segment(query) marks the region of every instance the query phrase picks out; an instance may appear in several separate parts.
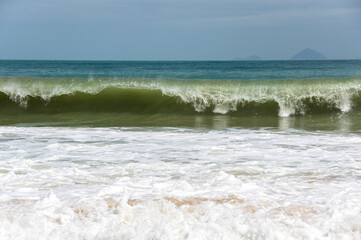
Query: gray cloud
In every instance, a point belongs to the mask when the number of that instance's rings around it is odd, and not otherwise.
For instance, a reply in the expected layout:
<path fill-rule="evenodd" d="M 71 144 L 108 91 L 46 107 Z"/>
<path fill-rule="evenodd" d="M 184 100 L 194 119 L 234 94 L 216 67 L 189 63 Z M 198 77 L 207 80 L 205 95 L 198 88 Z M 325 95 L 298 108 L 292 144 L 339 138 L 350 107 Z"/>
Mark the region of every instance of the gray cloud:
<path fill-rule="evenodd" d="M 0 0 L 0 33 L 3 37 L 0 41 L 0 56 L 11 58 L 66 58 L 137 59 L 224 59 L 254 54 L 258 54 L 265 58 L 285 58 L 304 47 L 313 47 L 334 58 L 352 58 L 361 56 L 361 48 L 358 43 L 361 36 L 361 3 L 356 0 L 194 0 L 16 0 L 9 1 Z"/>

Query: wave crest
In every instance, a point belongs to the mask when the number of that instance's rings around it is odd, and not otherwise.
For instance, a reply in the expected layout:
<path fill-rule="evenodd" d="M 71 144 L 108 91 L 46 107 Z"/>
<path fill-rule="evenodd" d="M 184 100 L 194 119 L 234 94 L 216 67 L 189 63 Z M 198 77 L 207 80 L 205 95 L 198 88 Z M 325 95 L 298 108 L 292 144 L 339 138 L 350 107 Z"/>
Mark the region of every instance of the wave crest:
<path fill-rule="evenodd" d="M 0 90 L 1 94 L 0 103 L 2 109 L 21 108 L 23 112 L 32 111 L 50 112 L 63 111 L 106 111 L 131 112 L 138 111 L 155 113 L 160 112 L 201 113 L 208 114 L 212 113 L 237 115 L 250 114 L 256 115 L 261 114 L 273 114 L 282 117 L 293 115 L 299 115 L 319 113 L 336 112 L 346 113 L 360 106 L 361 78 L 339 79 L 324 79 L 261 81 L 226 81 L 204 80 L 172 80 L 160 79 L 156 80 L 142 79 L 46 79 L 24 78 L 0 78 Z"/>

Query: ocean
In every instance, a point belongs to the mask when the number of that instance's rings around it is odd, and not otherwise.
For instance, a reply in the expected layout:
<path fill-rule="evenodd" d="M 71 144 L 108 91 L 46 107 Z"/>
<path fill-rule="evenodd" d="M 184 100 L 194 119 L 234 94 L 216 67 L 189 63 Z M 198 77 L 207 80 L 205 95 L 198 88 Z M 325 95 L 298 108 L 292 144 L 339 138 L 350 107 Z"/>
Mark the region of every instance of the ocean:
<path fill-rule="evenodd" d="M 193 239 L 361 239 L 361 60 L 299 61 L 21 61 L 1 60 L 0 68 L 0 239 Z"/>

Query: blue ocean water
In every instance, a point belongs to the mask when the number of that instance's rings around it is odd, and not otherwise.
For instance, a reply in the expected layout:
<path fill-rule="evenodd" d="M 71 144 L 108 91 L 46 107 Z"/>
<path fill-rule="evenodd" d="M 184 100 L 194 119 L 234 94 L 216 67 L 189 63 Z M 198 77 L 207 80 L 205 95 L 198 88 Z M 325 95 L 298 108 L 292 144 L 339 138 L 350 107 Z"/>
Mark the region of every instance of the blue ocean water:
<path fill-rule="evenodd" d="M 207 61 L 191 62 L 107 62 L 85 61 L 0 61 L 0 240 L 29 239 L 168 239 L 308 239 L 361 239 L 361 147 L 361 60 L 342 61 L 271 61 L 249 62 L 240 61 L 220 62 Z"/>
<path fill-rule="evenodd" d="M 329 119 L 352 115 L 353 123 L 358 122 L 361 105 L 361 60 L 306 61 L 144 61 L 10 61 L 2 60 L 0 64 L 0 112 L 3 116 L 0 120 L 0 124 L 10 125 L 17 124 L 115 126 L 195 126 L 199 116 L 208 119 L 203 122 L 211 122 L 215 119 L 223 116 L 232 117 L 231 126 L 238 126 L 256 123 L 257 126 L 273 126 L 278 117 L 289 117 L 322 116 Z M 331 124 L 327 121 L 322 125 L 327 126 Z M 323 123 L 324 119 L 317 122 Z"/>
<path fill-rule="evenodd" d="M 298 79 L 321 78 L 345 78 L 361 76 L 361 60 L 339 60 L 317 61 L 20 61 L 0 60 L 0 76 L 13 76 L 59 78 L 135 78 L 156 79 L 156 78 L 179 79 L 187 79 L 248 80 L 257 80 Z"/>

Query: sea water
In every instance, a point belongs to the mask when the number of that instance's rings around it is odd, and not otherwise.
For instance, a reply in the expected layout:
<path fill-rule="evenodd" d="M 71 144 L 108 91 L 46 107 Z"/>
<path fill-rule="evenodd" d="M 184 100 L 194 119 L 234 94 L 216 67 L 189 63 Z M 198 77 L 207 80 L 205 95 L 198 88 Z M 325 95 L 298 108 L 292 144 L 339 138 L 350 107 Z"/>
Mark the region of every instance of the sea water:
<path fill-rule="evenodd" d="M 361 110 L 361 61 L 349 61 L 184 62 L 76 62 L 54 61 L 0 61 L 0 239 L 361 239 Z"/>

